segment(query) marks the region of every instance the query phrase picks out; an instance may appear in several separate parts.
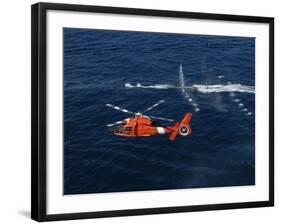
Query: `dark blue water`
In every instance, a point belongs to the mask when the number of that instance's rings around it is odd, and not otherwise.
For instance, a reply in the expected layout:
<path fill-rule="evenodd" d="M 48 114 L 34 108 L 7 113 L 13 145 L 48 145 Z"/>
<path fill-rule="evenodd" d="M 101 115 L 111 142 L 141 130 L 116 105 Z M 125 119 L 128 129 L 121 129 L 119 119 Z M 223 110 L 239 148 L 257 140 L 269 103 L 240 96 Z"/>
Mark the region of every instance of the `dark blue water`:
<path fill-rule="evenodd" d="M 255 38 L 231 37 L 130 32 L 125 32 L 64 28 L 64 194 L 114 192 L 171 189 L 251 185 L 255 184 L 255 94 L 236 92 L 204 93 L 197 91 L 190 91 L 191 103 L 179 89 L 162 89 L 125 88 L 125 83 L 148 85 L 163 84 L 179 86 L 179 65 L 182 63 L 186 85 L 212 85 L 217 84 L 226 85 L 231 83 L 251 86 L 255 86 Z M 163 98 L 165 102 L 147 114 L 170 118 L 181 121 L 187 112 L 193 113 L 191 124 L 193 132 L 188 138 L 179 137 L 173 142 L 169 141 L 167 136 L 131 139 L 114 136 L 106 124 L 121 120 L 129 115 L 104 106 L 109 103 L 123 107 L 132 111 L 142 111 Z M 193 103 L 198 104 L 200 111 L 195 113 Z M 238 99 L 244 104 L 241 108 L 233 99 Z M 245 108 L 253 114 L 248 115 Z"/>

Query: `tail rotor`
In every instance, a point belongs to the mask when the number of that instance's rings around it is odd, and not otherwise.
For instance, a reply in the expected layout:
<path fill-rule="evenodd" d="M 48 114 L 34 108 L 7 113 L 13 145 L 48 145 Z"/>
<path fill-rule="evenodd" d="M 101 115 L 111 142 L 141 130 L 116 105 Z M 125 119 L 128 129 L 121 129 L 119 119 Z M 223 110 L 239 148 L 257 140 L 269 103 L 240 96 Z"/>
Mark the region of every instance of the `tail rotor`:
<path fill-rule="evenodd" d="M 178 123 L 173 127 L 174 131 L 171 134 L 169 138 L 171 141 L 175 140 L 176 136 L 179 134 L 181 136 L 185 137 L 191 134 L 192 132 L 190 125 L 191 124 L 189 124 L 193 114 L 189 113 L 187 114 L 186 114 L 184 118 L 180 124 Z"/>

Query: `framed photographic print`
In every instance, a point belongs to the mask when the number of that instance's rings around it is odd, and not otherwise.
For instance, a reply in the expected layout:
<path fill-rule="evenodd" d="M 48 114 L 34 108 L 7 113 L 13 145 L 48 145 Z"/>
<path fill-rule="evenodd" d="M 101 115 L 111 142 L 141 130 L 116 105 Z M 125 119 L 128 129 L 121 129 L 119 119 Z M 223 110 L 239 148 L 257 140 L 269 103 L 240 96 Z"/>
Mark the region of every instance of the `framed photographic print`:
<path fill-rule="evenodd" d="M 38 221 L 44 221 L 91 218 L 167 213 L 269 206 L 274 206 L 274 18 L 260 17 L 124 8 L 46 3 L 39 3 L 32 6 L 32 218 Z"/>

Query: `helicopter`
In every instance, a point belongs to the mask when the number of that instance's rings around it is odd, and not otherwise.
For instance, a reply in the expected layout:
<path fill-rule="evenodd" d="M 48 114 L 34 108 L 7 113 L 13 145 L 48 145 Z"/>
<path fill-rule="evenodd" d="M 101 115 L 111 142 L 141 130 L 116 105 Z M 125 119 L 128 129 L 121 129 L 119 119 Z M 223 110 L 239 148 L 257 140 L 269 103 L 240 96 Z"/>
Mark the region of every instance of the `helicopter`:
<path fill-rule="evenodd" d="M 160 100 L 160 101 L 156 103 L 142 112 L 133 112 L 111 104 L 106 104 L 106 106 L 122 112 L 124 113 L 131 114 L 131 117 L 109 124 L 107 124 L 107 127 L 112 127 L 118 125 L 118 128 L 115 129 L 113 133 L 118 136 L 135 138 L 140 137 L 149 137 L 159 135 L 170 135 L 169 138 L 170 141 L 174 141 L 178 135 L 185 137 L 189 136 L 192 132 L 190 125 L 190 121 L 192 117 L 192 113 L 187 113 L 181 122 L 177 122 L 172 126 L 166 126 L 158 125 L 159 121 L 165 121 L 172 122 L 175 120 L 166 118 L 159 117 L 148 115 L 143 114 L 165 102 L 164 100 Z"/>

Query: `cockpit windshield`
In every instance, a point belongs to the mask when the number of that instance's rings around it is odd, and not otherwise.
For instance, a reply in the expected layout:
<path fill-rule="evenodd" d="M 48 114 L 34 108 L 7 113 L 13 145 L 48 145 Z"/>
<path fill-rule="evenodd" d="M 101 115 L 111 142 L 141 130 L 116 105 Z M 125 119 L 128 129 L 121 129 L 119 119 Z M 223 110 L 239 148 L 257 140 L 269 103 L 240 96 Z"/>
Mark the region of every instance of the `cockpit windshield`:
<path fill-rule="evenodd" d="M 132 127 L 125 127 L 125 125 L 121 124 L 119 129 L 115 131 L 118 133 L 120 133 L 130 135 L 132 132 Z"/>

